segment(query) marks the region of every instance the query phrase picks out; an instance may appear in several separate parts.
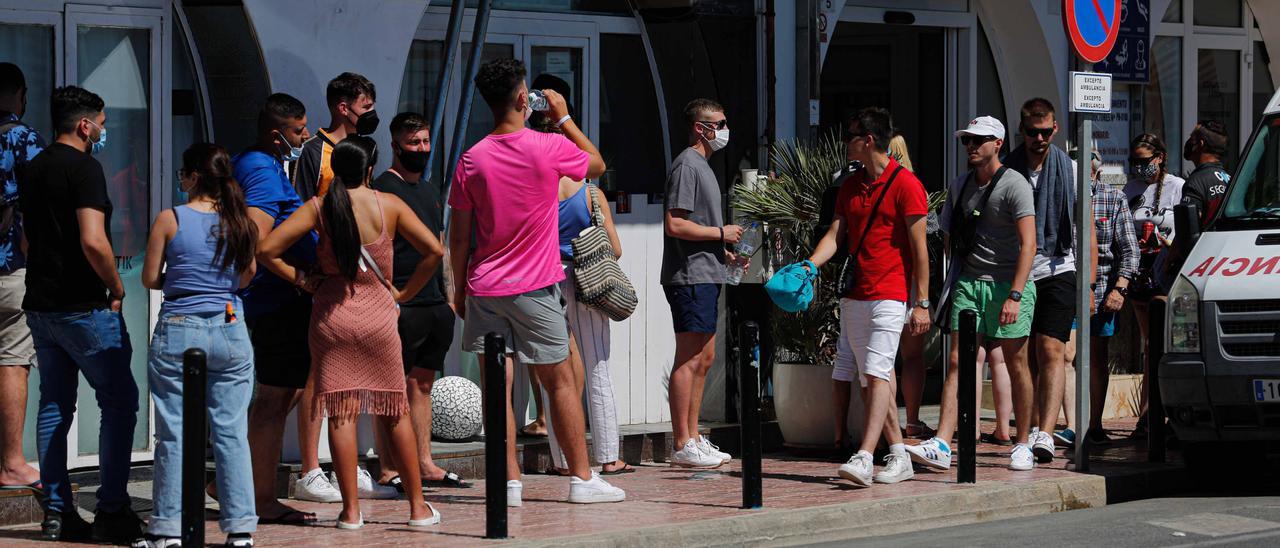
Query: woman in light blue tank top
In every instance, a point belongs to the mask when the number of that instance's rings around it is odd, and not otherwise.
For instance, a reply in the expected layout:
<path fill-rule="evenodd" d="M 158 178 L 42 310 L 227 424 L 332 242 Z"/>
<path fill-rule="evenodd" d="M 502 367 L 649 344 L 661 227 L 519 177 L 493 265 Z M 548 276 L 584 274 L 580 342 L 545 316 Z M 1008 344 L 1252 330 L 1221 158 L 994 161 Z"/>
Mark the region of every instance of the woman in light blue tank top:
<path fill-rule="evenodd" d="M 183 353 L 196 347 L 206 352 L 207 376 L 206 394 L 217 473 L 216 477 L 221 513 L 220 526 L 228 535 L 227 546 L 250 546 L 257 522 L 247 431 L 247 413 L 254 382 L 253 354 L 237 291 L 251 280 L 255 271 L 256 226 L 249 217 L 242 191 L 232 177 L 232 161 L 226 150 L 215 144 L 194 144 L 183 155 L 183 168 L 178 171 L 182 189 L 191 195 L 187 204 L 163 212 L 157 217 L 149 238 L 142 277 L 143 286 L 164 292 L 164 300 L 149 350 L 149 384 L 156 411 L 154 505 L 147 536 L 154 545 L 167 545 L 180 538 L 183 381 Z"/>

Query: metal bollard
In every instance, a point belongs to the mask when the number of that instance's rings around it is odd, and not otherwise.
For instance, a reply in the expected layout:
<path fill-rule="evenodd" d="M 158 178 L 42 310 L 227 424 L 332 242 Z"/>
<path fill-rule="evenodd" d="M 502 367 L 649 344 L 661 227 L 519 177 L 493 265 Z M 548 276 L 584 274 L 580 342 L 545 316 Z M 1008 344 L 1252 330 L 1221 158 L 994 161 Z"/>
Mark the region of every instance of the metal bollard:
<path fill-rule="evenodd" d="M 508 523 L 506 493 L 507 471 L 507 418 L 505 368 L 505 339 L 498 334 L 491 332 L 485 336 L 483 407 L 485 430 L 486 539 L 500 539 L 508 537 Z"/>
<path fill-rule="evenodd" d="M 959 313 L 959 355 L 957 368 L 959 377 L 958 398 L 958 451 L 959 461 L 957 483 L 976 483 L 976 443 L 978 418 L 975 414 L 976 403 L 977 376 L 976 372 L 977 352 L 976 327 L 977 315 L 975 310 L 964 310 Z"/>
<path fill-rule="evenodd" d="M 183 364 L 182 469 L 182 487 L 181 538 L 183 546 L 204 546 L 205 536 L 204 518 L 205 506 L 205 452 L 207 436 L 206 427 L 206 415 L 207 357 L 205 352 L 198 348 L 190 348 L 184 352 Z"/>
<path fill-rule="evenodd" d="M 1159 365 L 1164 353 L 1166 301 L 1154 298 L 1149 305 L 1148 373 L 1147 377 L 1148 461 L 1153 462 L 1165 462 L 1166 456 L 1165 413 L 1159 387 Z"/>
<path fill-rule="evenodd" d="M 748 509 L 762 508 L 761 430 L 759 396 L 760 391 L 759 376 L 760 372 L 759 327 L 755 322 L 748 321 L 742 326 L 740 344 L 741 367 L 739 372 L 740 388 L 739 398 L 741 403 L 740 422 L 742 473 L 742 508 Z"/>

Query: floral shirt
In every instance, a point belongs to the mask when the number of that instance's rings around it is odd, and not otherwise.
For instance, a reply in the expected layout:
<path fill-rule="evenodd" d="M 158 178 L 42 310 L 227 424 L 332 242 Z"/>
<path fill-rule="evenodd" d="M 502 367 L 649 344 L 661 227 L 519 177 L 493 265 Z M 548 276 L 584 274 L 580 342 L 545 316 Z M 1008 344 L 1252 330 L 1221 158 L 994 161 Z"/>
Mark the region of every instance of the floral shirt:
<path fill-rule="evenodd" d="M 45 148 L 45 144 L 35 129 L 19 122 L 0 135 L 0 187 L 2 191 L 0 206 L 16 208 L 19 194 L 17 176 L 17 171 L 28 163 Z M 0 272 L 11 272 L 25 267 L 26 260 L 21 251 L 21 218 L 16 218 L 5 234 L 0 234 Z M 0 126 L 19 120 L 14 113 L 0 113 Z"/>

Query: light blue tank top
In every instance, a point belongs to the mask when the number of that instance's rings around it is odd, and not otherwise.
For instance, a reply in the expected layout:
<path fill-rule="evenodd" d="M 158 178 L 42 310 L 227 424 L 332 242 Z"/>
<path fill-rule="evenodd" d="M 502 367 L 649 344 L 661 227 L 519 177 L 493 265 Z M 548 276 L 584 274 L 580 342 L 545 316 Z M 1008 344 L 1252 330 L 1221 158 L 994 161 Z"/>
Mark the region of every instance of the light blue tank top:
<path fill-rule="evenodd" d="M 589 183 L 585 183 L 578 192 L 567 199 L 559 202 L 559 245 L 562 259 L 572 259 L 573 255 L 571 242 L 584 229 L 591 224 L 587 200 Z"/>
<path fill-rule="evenodd" d="M 238 312 L 241 308 L 240 298 L 235 292 L 239 286 L 239 278 L 233 266 L 223 269 L 221 260 L 215 257 L 220 217 L 217 212 L 201 212 L 184 205 L 173 208 L 178 224 L 177 232 L 165 249 L 166 272 L 163 287 L 164 298 L 161 314 L 197 314 L 224 312 L 229 301 Z"/>

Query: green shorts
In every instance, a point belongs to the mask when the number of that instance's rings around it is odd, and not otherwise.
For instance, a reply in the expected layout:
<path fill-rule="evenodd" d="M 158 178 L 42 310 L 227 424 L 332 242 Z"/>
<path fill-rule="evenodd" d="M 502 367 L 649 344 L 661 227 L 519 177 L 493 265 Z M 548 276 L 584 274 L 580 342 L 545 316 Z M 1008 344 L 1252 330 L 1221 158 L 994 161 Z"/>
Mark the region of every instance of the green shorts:
<path fill-rule="evenodd" d="M 1027 283 L 1024 288 L 1017 320 L 1012 324 L 1000 325 L 999 318 L 1004 303 L 1007 299 L 1011 288 L 1011 282 L 1001 282 L 987 281 L 961 276 L 954 286 L 952 293 L 951 326 L 954 332 L 959 330 L 959 313 L 963 310 L 977 310 L 977 332 L 987 338 L 1008 339 L 1027 337 L 1030 333 L 1036 298 L 1035 283 Z"/>

